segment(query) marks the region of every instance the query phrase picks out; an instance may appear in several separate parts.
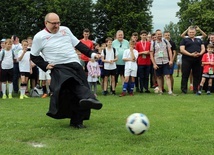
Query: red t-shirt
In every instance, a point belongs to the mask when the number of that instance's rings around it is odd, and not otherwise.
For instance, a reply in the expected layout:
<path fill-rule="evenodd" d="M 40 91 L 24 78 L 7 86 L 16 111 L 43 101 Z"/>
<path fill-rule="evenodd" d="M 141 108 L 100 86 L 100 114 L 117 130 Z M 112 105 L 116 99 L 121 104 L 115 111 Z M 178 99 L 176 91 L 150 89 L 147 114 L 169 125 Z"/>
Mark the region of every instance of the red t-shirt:
<path fill-rule="evenodd" d="M 92 50 L 94 49 L 93 44 L 93 42 L 92 41 L 88 39 L 88 40 L 81 39 L 80 41 Z M 89 58 L 83 54 L 82 53 L 80 57 L 81 59 L 81 60 L 85 61 L 89 61 Z"/>
<path fill-rule="evenodd" d="M 139 52 L 137 53 L 145 51 L 150 51 L 151 42 L 147 41 L 140 41 L 136 43 L 136 50 Z M 150 54 L 145 55 L 143 54 L 144 55 L 139 55 L 138 58 L 137 63 L 138 61 L 138 65 L 151 65 L 151 63 Z"/>
<path fill-rule="evenodd" d="M 202 58 L 202 62 L 214 62 L 214 54 L 205 53 Z M 214 72 L 214 65 L 206 64 L 204 64 L 203 67 L 203 73 L 209 73 L 209 68 L 212 68 Z"/>

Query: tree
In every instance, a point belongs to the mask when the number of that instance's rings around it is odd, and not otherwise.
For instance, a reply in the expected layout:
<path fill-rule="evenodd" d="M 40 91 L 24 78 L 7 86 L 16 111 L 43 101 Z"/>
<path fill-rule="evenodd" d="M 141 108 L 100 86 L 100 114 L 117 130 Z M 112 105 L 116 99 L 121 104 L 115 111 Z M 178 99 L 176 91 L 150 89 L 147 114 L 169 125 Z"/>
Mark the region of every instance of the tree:
<path fill-rule="evenodd" d="M 191 25 L 197 25 L 205 32 L 209 33 L 214 31 L 214 26 L 213 28 L 214 22 L 214 15 L 213 17 L 214 11 L 213 0 L 194 0 L 190 1 L 186 0 L 181 0 L 181 2 L 177 4 L 180 6 L 180 9 L 177 13 L 178 18 L 180 19 L 178 25 L 179 23 L 179 25 L 181 32 L 188 28 Z"/>
<path fill-rule="evenodd" d="M 8 0 L 6 1 L 0 1 L 0 17 L 1 21 L 0 30 L 0 37 L 8 38 L 12 35 L 15 34 L 23 39 L 29 36 L 33 36 L 40 30 L 44 29 L 44 16 L 49 12 L 56 12 L 60 16 L 62 24 L 68 26 L 77 37 L 80 38 L 82 37 L 82 31 L 84 28 L 88 28 L 93 31 L 93 19 L 92 0 L 46 0 L 48 1 L 40 0 Z"/>
<path fill-rule="evenodd" d="M 152 27 L 152 16 L 150 10 L 151 5 L 153 1 L 154 0 L 102 0 L 98 0 L 96 4 L 94 6 L 94 10 L 96 21 L 94 25 L 95 27 L 95 32 L 97 36 L 97 38 L 106 38 L 104 37 L 109 36 L 113 37 L 115 35 L 116 31 L 120 29 L 124 31 L 127 39 L 129 39 L 132 33 L 135 32 L 139 32 L 143 29 L 148 30 L 146 31 L 151 31 Z"/>

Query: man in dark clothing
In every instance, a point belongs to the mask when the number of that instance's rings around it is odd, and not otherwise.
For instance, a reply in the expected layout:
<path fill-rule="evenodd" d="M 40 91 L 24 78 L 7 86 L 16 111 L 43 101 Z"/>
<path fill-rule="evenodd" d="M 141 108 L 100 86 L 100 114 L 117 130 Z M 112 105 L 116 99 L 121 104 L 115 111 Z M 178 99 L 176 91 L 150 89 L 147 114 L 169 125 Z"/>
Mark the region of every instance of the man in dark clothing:
<path fill-rule="evenodd" d="M 201 57 L 205 51 L 205 48 L 203 43 L 201 39 L 196 38 L 195 39 L 196 31 L 195 27 L 189 27 L 188 31 L 188 35 L 189 37 L 182 40 L 180 44 L 180 52 L 183 54 L 182 59 L 182 72 L 181 89 L 182 93 L 186 94 L 187 92 L 187 84 L 191 69 L 192 70 L 193 78 L 193 90 L 195 94 L 197 92 L 200 81 L 201 75 Z"/>
<path fill-rule="evenodd" d="M 34 37 L 32 46 L 31 51 L 31 60 L 39 67 L 44 71 L 51 70 L 51 81 L 50 88 L 51 94 L 49 111 L 48 111 L 47 115 L 55 119 L 70 118 L 70 125 L 76 128 L 86 128 L 83 124 L 83 120 L 88 120 L 90 116 L 90 109 L 96 109 L 98 110 L 102 108 L 102 104 L 98 101 L 94 95 L 90 90 L 87 81 L 86 76 L 81 65 L 77 54 L 75 48 L 80 51 L 85 55 L 92 58 L 99 58 L 99 55 L 95 53 L 77 39 L 72 33 L 69 28 L 64 26 L 60 26 L 60 20 L 58 15 L 54 13 L 48 13 L 45 17 L 45 29 L 37 33 Z M 46 61 L 40 56 L 40 51 L 43 54 Z"/>

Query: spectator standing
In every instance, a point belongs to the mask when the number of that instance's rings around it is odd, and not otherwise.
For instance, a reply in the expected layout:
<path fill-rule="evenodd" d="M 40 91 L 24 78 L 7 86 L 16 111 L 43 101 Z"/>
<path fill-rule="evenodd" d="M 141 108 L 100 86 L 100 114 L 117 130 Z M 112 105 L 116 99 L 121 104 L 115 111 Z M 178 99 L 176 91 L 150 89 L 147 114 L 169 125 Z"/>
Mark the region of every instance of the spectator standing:
<path fill-rule="evenodd" d="M 97 97 L 97 82 L 99 78 L 100 74 L 100 68 L 98 62 L 93 59 L 90 59 L 90 60 L 87 65 L 88 73 L 87 81 L 88 81 L 91 91 L 93 92 L 96 97 Z"/>
<path fill-rule="evenodd" d="M 143 90 L 145 89 L 145 93 L 150 93 L 149 88 L 149 78 L 151 62 L 150 55 L 151 42 L 147 41 L 147 38 L 148 32 L 144 30 L 143 29 L 140 33 L 141 40 L 136 44 L 136 49 L 138 52 L 138 57 L 137 61 L 138 67 L 138 74 L 140 78 L 140 93 L 142 93 L 144 92 Z"/>
<path fill-rule="evenodd" d="M 21 49 L 22 51 L 22 46 L 20 42 L 19 43 L 19 39 L 18 36 L 14 35 L 11 38 L 13 42 L 12 49 L 14 52 L 14 56 L 15 56 L 13 71 L 14 69 L 13 80 L 13 87 L 14 93 L 18 93 L 19 89 L 19 83 L 20 75 L 19 68 L 19 64 L 17 60 L 18 56 L 18 53 Z"/>
<path fill-rule="evenodd" d="M 165 76 L 168 89 L 168 94 L 174 96 L 176 95 L 172 92 L 172 90 L 170 76 L 170 66 L 171 68 L 173 63 L 172 60 L 172 54 L 171 47 L 170 43 L 166 40 L 162 38 L 162 34 L 161 30 L 157 29 L 156 32 L 157 40 L 151 44 L 150 55 L 153 65 L 154 69 L 156 73 L 158 86 L 159 90 L 159 94 L 162 95 L 163 93 L 163 83 L 162 76 Z"/>
<path fill-rule="evenodd" d="M 12 97 L 13 85 L 12 81 L 13 79 L 13 74 L 14 58 L 14 54 L 12 48 L 12 44 L 13 44 L 11 39 L 6 39 L 5 44 L 5 48 L 1 51 L 0 55 L 1 65 L 1 76 L 2 86 L 2 90 L 3 96 L 2 94 L 2 99 L 6 99 L 7 97 L 10 99 L 14 97 Z M 7 86 L 8 84 L 8 96 L 6 94 Z"/>
<path fill-rule="evenodd" d="M 108 37 L 106 39 L 106 43 L 107 47 L 103 49 L 102 53 L 101 54 L 102 61 L 104 64 L 104 90 L 103 95 L 105 95 L 106 97 L 107 93 L 108 81 L 110 75 L 111 86 L 112 88 L 112 94 L 115 95 L 115 78 L 117 66 L 116 67 L 116 62 L 118 59 L 118 54 L 116 49 L 112 47 L 112 38 Z"/>
<path fill-rule="evenodd" d="M 195 93 L 197 92 L 200 81 L 201 75 L 201 58 L 205 51 L 205 48 L 203 43 L 201 39 L 195 37 L 196 33 L 196 31 L 195 27 L 189 27 L 188 32 L 188 38 L 185 38 L 181 41 L 180 46 L 180 51 L 183 55 L 182 56 L 182 70 L 181 89 L 182 93 L 185 94 L 187 93 L 187 87 L 188 79 L 191 71 L 192 69 L 193 81 L 193 92 Z"/>
<path fill-rule="evenodd" d="M 126 95 L 127 87 L 128 89 L 129 79 L 131 78 L 130 84 L 130 88 L 129 92 L 130 96 L 133 96 L 134 87 L 135 83 L 135 78 L 137 75 L 137 67 L 138 67 L 137 65 L 138 51 L 134 49 L 135 45 L 135 41 L 134 40 L 130 40 L 129 44 L 130 48 L 125 50 L 123 54 L 123 59 L 125 62 L 125 71 L 124 76 L 125 74 L 125 80 L 123 86 L 123 90 L 120 96 L 121 97 Z"/>
<path fill-rule="evenodd" d="M 116 38 L 112 43 L 112 47 L 115 48 L 118 53 L 118 59 L 116 63 L 117 67 L 116 78 L 116 83 L 114 84 L 118 83 L 118 78 L 120 75 L 122 86 L 124 81 L 125 62 L 122 60 L 123 54 L 124 51 L 129 48 L 129 42 L 125 39 L 124 38 L 124 32 L 122 30 L 118 30 L 116 34 Z"/>
<path fill-rule="evenodd" d="M 32 71 L 30 57 L 30 50 L 28 50 L 28 43 L 26 39 L 22 41 L 22 50 L 19 51 L 18 54 L 17 60 L 19 64 L 19 70 L 21 78 L 20 91 L 20 99 L 29 98 L 25 93 L 28 92 L 28 80 Z"/>
<path fill-rule="evenodd" d="M 207 53 L 204 54 L 202 58 L 203 72 L 202 76 L 202 80 L 201 80 L 199 89 L 197 93 L 199 95 L 201 95 L 202 91 L 202 89 L 207 78 L 208 81 L 208 84 L 207 95 L 210 95 L 211 91 L 212 84 L 212 80 L 214 77 L 214 53 L 213 55 L 214 49 L 214 45 L 210 44 L 208 44 L 207 47 Z"/>
<path fill-rule="evenodd" d="M 94 44 L 93 43 L 89 38 L 90 34 L 90 30 L 87 28 L 83 30 L 83 37 L 80 41 L 88 47 L 89 47 L 89 49 L 93 50 L 94 48 Z M 87 70 L 87 64 L 89 60 L 89 58 L 85 55 L 82 53 L 81 55 L 81 59 L 84 63 L 84 68 L 87 76 L 88 71 Z"/>

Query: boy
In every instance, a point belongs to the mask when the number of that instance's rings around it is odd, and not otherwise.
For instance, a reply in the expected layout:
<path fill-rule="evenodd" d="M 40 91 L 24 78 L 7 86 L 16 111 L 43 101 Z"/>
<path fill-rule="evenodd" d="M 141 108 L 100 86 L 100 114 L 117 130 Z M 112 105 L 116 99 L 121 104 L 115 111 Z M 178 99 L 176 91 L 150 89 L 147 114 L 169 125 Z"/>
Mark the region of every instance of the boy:
<path fill-rule="evenodd" d="M 9 86 L 9 88 L 8 93 L 9 91 L 8 98 L 10 99 L 12 98 L 13 84 L 12 85 L 13 76 L 14 58 L 14 54 L 12 50 L 12 41 L 11 39 L 7 39 L 5 42 L 5 48 L 1 51 L 0 55 L 1 65 L 1 76 L 2 88 L 2 92 L 3 94 L 2 99 L 6 99 L 7 97 L 6 92 L 7 86 L 7 82 Z"/>
<path fill-rule="evenodd" d="M 32 72 L 30 58 L 30 52 L 26 49 L 28 49 L 28 42 L 26 39 L 22 41 L 22 45 L 23 49 L 18 52 L 18 57 L 17 59 L 19 63 L 19 69 L 21 78 L 20 91 L 20 99 L 27 98 L 29 97 L 24 93 L 27 91 L 28 78 L 29 80 L 30 75 Z"/>
<path fill-rule="evenodd" d="M 138 56 L 138 51 L 134 49 L 135 45 L 135 41 L 131 40 L 130 40 L 129 44 L 130 48 L 125 50 L 123 54 L 123 61 L 125 61 L 125 73 L 124 71 L 125 78 L 123 86 L 123 91 L 120 96 L 121 97 L 126 95 L 127 87 L 128 87 L 129 77 L 131 78 L 131 84 L 129 94 L 130 92 L 130 96 L 133 96 L 133 92 L 135 83 L 135 78 L 137 75 L 137 61 L 136 63 Z"/>
<path fill-rule="evenodd" d="M 197 93 L 199 95 L 201 95 L 203 86 L 207 78 L 208 80 L 208 84 L 207 95 L 210 95 L 211 92 L 210 92 L 212 85 L 212 80 L 214 77 L 214 72 L 213 74 L 214 68 L 214 53 L 213 55 L 214 50 L 214 46 L 212 44 L 208 44 L 207 49 L 207 53 L 203 55 L 202 59 L 203 69 L 202 79 L 200 85 L 199 89 Z"/>
<path fill-rule="evenodd" d="M 112 38 L 108 37 L 105 41 L 106 41 L 107 47 L 103 49 L 102 53 L 101 54 L 102 61 L 104 64 L 104 90 L 103 95 L 107 95 L 108 78 L 110 75 L 111 77 L 111 82 L 112 90 L 112 94 L 115 95 L 115 83 L 116 67 L 116 61 L 118 60 L 118 56 L 116 55 L 118 55 L 116 49 L 115 50 L 112 46 Z"/>

